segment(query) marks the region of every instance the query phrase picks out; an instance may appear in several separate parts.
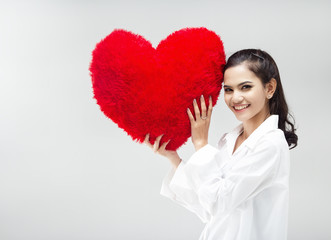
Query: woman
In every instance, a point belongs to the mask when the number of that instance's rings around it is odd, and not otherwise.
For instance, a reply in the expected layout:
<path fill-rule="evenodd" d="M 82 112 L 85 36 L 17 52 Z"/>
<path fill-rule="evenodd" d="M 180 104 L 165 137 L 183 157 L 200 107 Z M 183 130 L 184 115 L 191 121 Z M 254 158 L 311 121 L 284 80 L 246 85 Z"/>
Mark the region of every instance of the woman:
<path fill-rule="evenodd" d="M 153 146 L 149 141 L 149 134 L 146 135 L 145 143 L 151 147 L 156 152 L 168 158 L 173 166 L 168 175 L 164 178 L 161 193 L 196 214 L 206 225 L 199 240 L 252 240 L 282 240 L 287 239 L 290 158 L 288 150 L 296 147 L 298 138 L 295 132 L 294 125 L 289 118 L 288 107 L 285 99 L 277 66 L 275 62 L 269 54 L 264 51 L 256 49 L 245 49 L 235 53 L 229 58 L 224 70 L 224 98 L 227 105 L 237 118 L 242 123 L 230 132 L 223 135 L 218 143 L 218 149 L 208 144 L 208 133 L 212 111 L 212 104 L 211 97 L 207 108 L 203 95 L 201 98 L 201 113 L 195 99 L 193 103 L 195 114 L 186 109 L 191 123 L 191 137 L 196 151 L 186 162 L 182 161 L 176 151 L 171 151 L 164 149 L 169 141 L 159 146 L 162 135 L 157 138 Z"/>

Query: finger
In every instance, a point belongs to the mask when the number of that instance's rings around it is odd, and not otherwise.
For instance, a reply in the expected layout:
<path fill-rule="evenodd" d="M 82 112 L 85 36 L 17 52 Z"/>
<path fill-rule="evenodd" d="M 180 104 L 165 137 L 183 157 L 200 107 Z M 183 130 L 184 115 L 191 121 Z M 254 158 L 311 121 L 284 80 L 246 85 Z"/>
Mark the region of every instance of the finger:
<path fill-rule="evenodd" d="M 202 111 L 201 116 L 206 116 L 206 107 L 205 100 L 203 95 L 202 94 L 200 98 L 201 104 L 201 109 Z"/>
<path fill-rule="evenodd" d="M 208 117 L 212 117 L 211 116 L 213 108 L 212 103 L 212 98 L 210 95 L 209 100 L 208 113 Z"/>
<path fill-rule="evenodd" d="M 199 117 L 200 119 L 200 112 L 196 99 L 195 100 L 194 98 L 193 103 L 195 114 L 196 119 L 197 121 Z"/>
<path fill-rule="evenodd" d="M 149 133 L 145 135 L 145 137 L 144 142 L 147 143 L 149 142 Z"/>
<path fill-rule="evenodd" d="M 149 141 L 149 135 L 151 134 L 147 133 L 149 134 L 146 134 L 144 141 L 144 143 L 148 145 L 150 147 L 152 147 L 152 145 Z"/>
<path fill-rule="evenodd" d="M 155 141 L 153 147 L 154 152 L 158 151 L 159 147 L 159 144 L 160 140 L 164 134 L 163 134 L 159 136 L 158 136 Z"/>
<path fill-rule="evenodd" d="M 168 141 L 163 143 L 159 149 L 160 150 L 165 150 L 165 149 L 167 145 L 170 141 L 170 138 Z"/>
<path fill-rule="evenodd" d="M 194 118 L 189 108 L 187 108 L 187 112 L 191 123 L 194 122 Z"/>

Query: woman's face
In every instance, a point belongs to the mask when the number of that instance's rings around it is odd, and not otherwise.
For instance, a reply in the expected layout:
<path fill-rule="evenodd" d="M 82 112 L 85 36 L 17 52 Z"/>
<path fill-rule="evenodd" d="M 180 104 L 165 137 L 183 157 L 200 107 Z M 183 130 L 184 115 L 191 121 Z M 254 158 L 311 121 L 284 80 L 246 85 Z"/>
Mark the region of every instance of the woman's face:
<path fill-rule="evenodd" d="M 249 120 L 259 119 L 261 117 L 265 117 L 269 111 L 267 101 L 267 92 L 263 85 L 261 80 L 251 71 L 247 68 L 245 64 L 241 64 L 236 66 L 228 68 L 224 74 L 224 98 L 227 105 L 234 114 L 239 121 L 245 122 Z"/>

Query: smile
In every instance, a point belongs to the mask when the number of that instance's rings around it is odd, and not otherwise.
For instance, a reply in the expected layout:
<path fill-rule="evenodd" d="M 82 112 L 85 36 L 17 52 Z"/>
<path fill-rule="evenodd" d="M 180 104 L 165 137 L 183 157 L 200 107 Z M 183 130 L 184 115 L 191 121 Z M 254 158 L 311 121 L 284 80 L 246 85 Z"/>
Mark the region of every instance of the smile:
<path fill-rule="evenodd" d="M 249 107 L 251 105 L 249 104 L 245 105 L 237 106 L 233 106 L 233 107 L 236 111 L 240 111 Z"/>

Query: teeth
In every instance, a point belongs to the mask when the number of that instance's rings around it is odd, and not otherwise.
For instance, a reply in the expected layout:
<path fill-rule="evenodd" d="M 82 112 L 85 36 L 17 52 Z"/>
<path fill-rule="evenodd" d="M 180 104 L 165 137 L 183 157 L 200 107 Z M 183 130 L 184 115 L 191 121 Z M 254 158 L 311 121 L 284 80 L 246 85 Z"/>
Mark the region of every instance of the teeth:
<path fill-rule="evenodd" d="M 244 105 L 246 106 L 241 106 L 233 107 L 237 110 L 241 110 L 248 107 L 248 105 Z"/>

